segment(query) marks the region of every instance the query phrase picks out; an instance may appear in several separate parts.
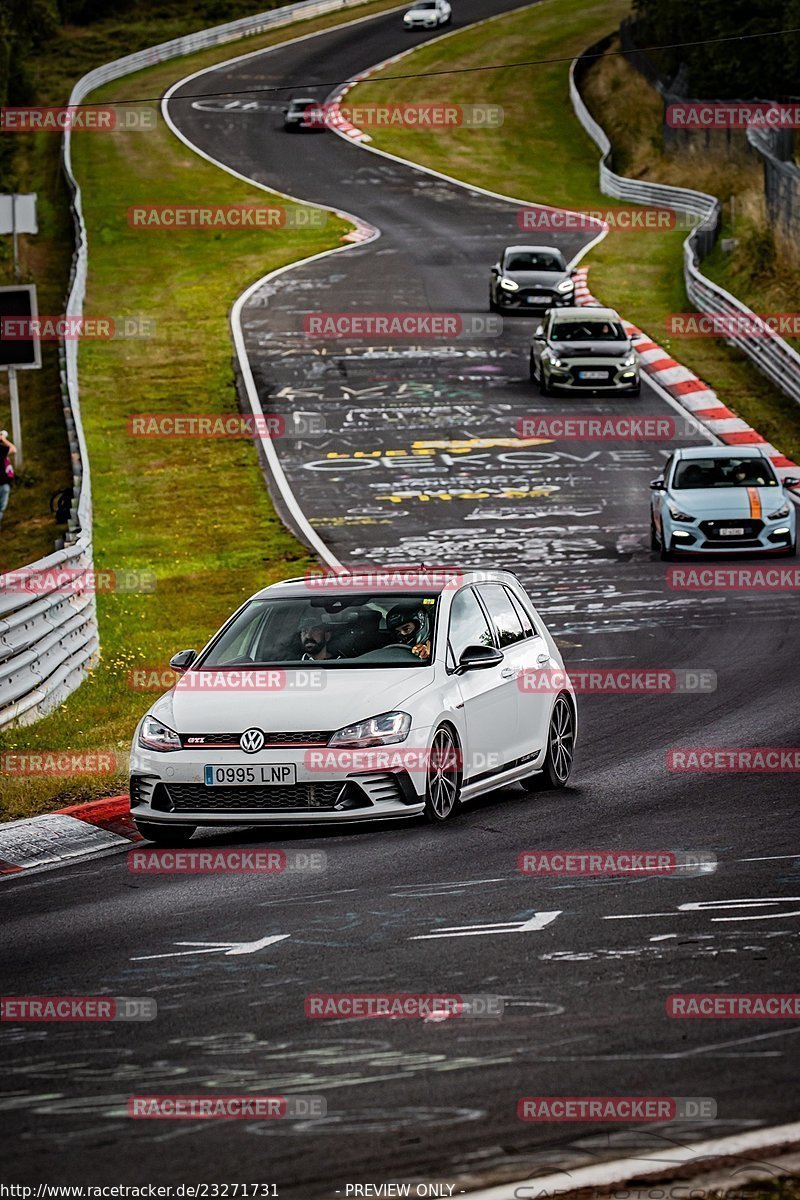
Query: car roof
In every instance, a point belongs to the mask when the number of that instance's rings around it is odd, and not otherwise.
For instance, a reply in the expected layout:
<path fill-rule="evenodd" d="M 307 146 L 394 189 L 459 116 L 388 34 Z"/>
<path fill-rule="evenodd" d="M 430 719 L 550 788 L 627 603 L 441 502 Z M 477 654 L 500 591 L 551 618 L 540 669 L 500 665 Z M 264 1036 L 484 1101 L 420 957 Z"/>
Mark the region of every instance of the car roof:
<path fill-rule="evenodd" d="M 262 589 L 250 598 L 300 598 L 306 595 L 318 597 L 328 593 L 332 595 L 346 592 L 396 595 L 399 599 L 425 592 L 440 593 L 473 583 L 495 582 L 500 583 L 519 582 L 516 575 L 508 570 L 494 570 L 432 567 L 425 568 L 384 567 L 361 573 L 335 572 L 328 568 L 321 568 L 307 576 L 293 578 L 277 582 Z M 398 576 L 402 581 L 402 586 L 397 586 Z M 327 586 L 322 580 L 331 580 Z"/>
<path fill-rule="evenodd" d="M 516 252 L 555 253 L 563 256 L 563 252 L 558 246 L 548 245 L 520 244 L 513 244 L 505 247 L 503 253 Z"/>
<path fill-rule="evenodd" d="M 620 322 L 619 314 L 614 309 L 595 306 L 566 306 L 558 309 L 551 310 L 553 318 L 559 322 L 583 319 L 603 320 L 607 321 Z"/>
<path fill-rule="evenodd" d="M 764 454 L 760 447 L 755 445 L 724 446 L 719 445 L 686 447 L 680 448 L 675 452 L 677 458 L 685 459 L 702 458 L 765 458 Z"/>

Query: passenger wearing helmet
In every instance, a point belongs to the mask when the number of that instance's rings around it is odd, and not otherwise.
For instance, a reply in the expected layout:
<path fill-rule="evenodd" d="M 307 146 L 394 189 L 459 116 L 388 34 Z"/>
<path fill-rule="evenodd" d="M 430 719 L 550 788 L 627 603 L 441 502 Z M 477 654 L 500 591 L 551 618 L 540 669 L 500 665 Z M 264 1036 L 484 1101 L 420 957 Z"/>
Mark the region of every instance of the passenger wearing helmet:
<path fill-rule="evenodd" d="M 423 661 L 428 661 L 430 657 L 431 641 L 428 617 L 424 611 L 416 607 L 396 605 L 387 614 L 386 621 L 387 627 L 394 635 L 397 643 L 408 646 L 412 653 Z"/>

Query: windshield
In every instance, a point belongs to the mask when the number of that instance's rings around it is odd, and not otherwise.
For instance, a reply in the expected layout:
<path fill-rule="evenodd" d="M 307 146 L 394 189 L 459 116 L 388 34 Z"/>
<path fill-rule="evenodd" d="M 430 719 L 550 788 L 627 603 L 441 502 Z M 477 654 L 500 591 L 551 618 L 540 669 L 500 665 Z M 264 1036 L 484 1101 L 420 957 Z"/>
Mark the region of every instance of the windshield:
<path fill-rule="evenodd" d="M 584 341 L 627 341 L 625 332 L 620 322 L 591 320 L 582 320 L 571 322 L 554 322 L 551 331 L 551 340 L 561 342 Z"/>
<path fill-rule="evenodd" d="M 566 264 L 562 256 L 556 253 L 544 252 L 512 252 L 507 257 L 505 267 L 506 271 L 529 271 L 562 272 L 566 270 Z"/>
<path fill-rule="evenodd" d="M 778 481 L 770 464 L 763 458 L 726 458 L 707 458 L 679 461 L 676 467 L 673 487 L 677 489 L 698 489 L 767 486 L 778 486 Z"/>
<path fill-rule="evenodd" d="M 216 640 L 198 665 L 199 669 L 267 666 L 313 662 L 319 666 L 418 667 L 429 665 L 432 660 L 433 638 L 438 597 L 431 593 L 414 595 L 378 595 L 260 599 L 250 601 Z"/>

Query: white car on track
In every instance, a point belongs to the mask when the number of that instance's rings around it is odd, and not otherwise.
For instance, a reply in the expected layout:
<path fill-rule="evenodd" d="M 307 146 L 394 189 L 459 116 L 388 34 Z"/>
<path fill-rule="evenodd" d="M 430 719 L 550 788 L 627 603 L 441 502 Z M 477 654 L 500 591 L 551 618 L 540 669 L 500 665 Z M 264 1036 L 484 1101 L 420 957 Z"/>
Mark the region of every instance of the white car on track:
<path fill-rule="evenodd" d="M 462 802 L 518 780 L 527 790 L 565 787 L 572 768 L 577 726 L 575 699 L 556 644 L 516 576 L 506 570 L 403 573 L 400 585 L 357 575 L 290 580 L 263 589 L 243 604 L 199 654 L 183 650 L 170 663 L 180 676 L 174 687 L 155 702 L 136 728 L 131 755 L 130 794 L 133 819 L 143 836 L 169 845 L 185 841 L 198 826 L 353 821 L 422 815 L 439 822 L 455 814 Z"/>
<path fill-rule="evenodd" d="M 436 28 L 450 23 L 452 16 L 452 9 L 448 0 L 418 0 L 413 6 L 404 13 L 403 20 L 404 27 L 409 30 Z"/>

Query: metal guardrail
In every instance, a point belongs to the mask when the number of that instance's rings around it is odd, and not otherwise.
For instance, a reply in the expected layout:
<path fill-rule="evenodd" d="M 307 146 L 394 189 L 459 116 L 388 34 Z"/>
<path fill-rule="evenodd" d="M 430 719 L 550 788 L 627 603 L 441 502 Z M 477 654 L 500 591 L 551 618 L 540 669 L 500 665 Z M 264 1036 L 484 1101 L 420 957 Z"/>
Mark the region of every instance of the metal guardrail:
<path fill-rule="evenodd" d="M 0 578 L 0 726 L 32 723 L 54 709 L 79 686 L 100 654 L 93 576 L 91 480 L 80 408 L 77 340 L 61 343 L 59 353 L 63 405 L 72 458 L 75 495 L 64 549 Z M 161 62 L 268 31 L 302 17 L 306 19 L 363 5 L 369 0 L 299 0 L 293 4 L 193 33 L 117 59 L 85 74 L 73 86 L 68 105 L 79 105 L 97 87 Z M 88 269 L 87 241 L 80 189 L 72 169 L 70 130 L 64 130 L 61 162 L 71 193 L 76 238 L 65 312 L 69 316 L 82 316 Z"/>
<path fill-rule="evenodd" d="M 571 64 L 569 78 L 570 98 L 578 120 L 600 150 L 599 183 L 603 194 L 641 204 L 667 208 L 698 217 L 698 223 L 683 242 L 685 286 L 689 300 L 699 311 L 725 320 L 725 340 L 738 347 L 770 381 L 795 402 L 800 403 L 800 354 L 773 331 L 764 327 L 756 338 L 735 332 L 736 326 L 751 327 L 760 323 L 757 315 L 733 295 L 703 275 L 699 265 L 715 244 L 720 228 L 721 207 L 717 198 L 703 192 L 619 176 L 611 168 L 611 145 L 605 132 L 590 114 L 580 94 L 579 83 L 589 64 L 608 47 L 611 38 L 605 38 L 590 47 Z"/>

